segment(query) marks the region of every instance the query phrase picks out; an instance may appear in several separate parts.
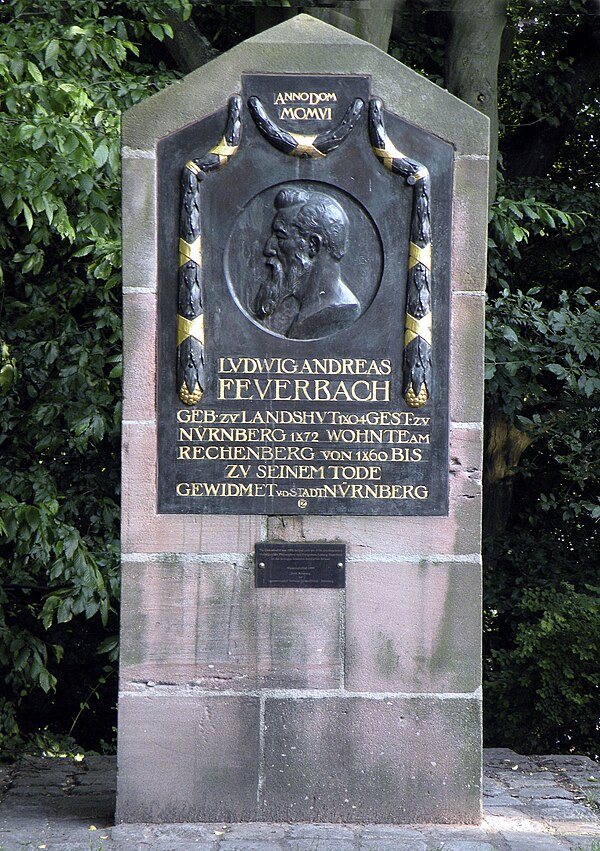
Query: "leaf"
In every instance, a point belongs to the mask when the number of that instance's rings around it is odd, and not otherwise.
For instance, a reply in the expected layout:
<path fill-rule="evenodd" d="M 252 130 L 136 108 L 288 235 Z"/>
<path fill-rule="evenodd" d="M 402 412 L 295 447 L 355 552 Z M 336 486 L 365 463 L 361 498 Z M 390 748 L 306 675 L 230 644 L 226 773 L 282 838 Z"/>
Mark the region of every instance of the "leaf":
<path fill-rule="evenodd" d="M 119 644 L 119 635 L 113 635 L 103 640 L 98 646 L 97 651 L 100 655 L 105 653 L 109 654 L 113 653 L 118 650 Z"/>
<path fill-rule="evenodd" d="M 93 157 L 97 167 L 102 167 L 106 162 L 108 158 L 109 154 L 109 149 L 105 141 L 102 141 L 96 148 L 94 152 Z"/>
<path fill-rule="evenodd" d="M 516 333 L 512 328 L 508 326 L 504 326 L 502 329 L 502 336 L 508 341 L 514 343 L 518 343 L 518 337 Z"/>
<path fill-rule="evenodd" d="M 148 27 L 152 35 L 160 41 L 162 42 L 164 39 L 164 31 L 163 27 L 159 24 L 153 23 L 149 23 Z"/>
<path fill-rule="evenodd" d="M 561 365 L 557 363 L 551 363 L 546 366 L 547 370 L 548 370 L 556 375 L 560 378 L 565 378 L 567 374 L 565 368 Z"/>
<path fill-rule="evenodd" d="M 37 65 L 30 61 L 27 61 L 27 67 L 28 71 L 31 77 L 36 83 L 41 84 L 43 83 L 43 77 Z"/>
<path fill-rule="evenodd" d="M 23 201 L 23 213 L 28 229 L 31 230 L 33 226 L 33 221 L 34 221 L 32 212 L 29 206 Z"/>
<path fill-rule="evenodd" d="M 57 58 L 59 54 L 60 46 L 58 39 L 52 39 L 48 44 L 45 51 L 44 58 L 45 64 L 49 66 L 55 63 Z"/>
<path fill-rule="evenodd" d="M 44 668 L 39 675 L 39 683 L 44 692 L 48 692 L 53 689 L 56 684 L 56 679 Z"/>

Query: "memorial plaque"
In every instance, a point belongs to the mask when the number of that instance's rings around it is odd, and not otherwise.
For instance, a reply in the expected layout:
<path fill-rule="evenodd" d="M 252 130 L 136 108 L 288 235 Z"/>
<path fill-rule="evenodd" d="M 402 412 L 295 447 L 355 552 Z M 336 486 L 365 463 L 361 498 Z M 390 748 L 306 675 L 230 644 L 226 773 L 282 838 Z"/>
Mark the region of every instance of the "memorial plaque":
<path fill-rule="evenodd" d="M 233 92 L 221 111 L 162 140 L 158 147 L 159 282 L 158 423 L 158 510 L 165 513 L 419 515 L 446 515 L 448 502 L 448 396 L 450 217 L 452 185 L 452 147 L 386 110 L 366 76 L 245 74 L 241 94 Z"/>
<path fill-rule="evenodd" d="M 266 543 L 262 542 L 255 545 L 255 564 L 256 586 L 260 588 L 277 587 L 345 588 L 345 545 L 329 543 Z"/>

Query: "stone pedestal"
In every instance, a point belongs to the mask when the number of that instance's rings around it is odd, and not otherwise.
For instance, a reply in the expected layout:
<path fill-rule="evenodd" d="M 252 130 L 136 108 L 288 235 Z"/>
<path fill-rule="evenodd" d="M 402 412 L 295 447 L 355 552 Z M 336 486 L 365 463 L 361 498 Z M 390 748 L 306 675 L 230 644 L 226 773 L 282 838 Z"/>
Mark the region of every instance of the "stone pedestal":
<path fill-rule="evenodd" d="M 482 115 L 372 46 L 303 14 L 246 42 L 129 111 L 123 120 L 125 393 L 123 421 L 122 644 L 119 703 L 118 820 L 126 822 L 269 821 L 410 823 L 479 821 L 481 809 L 481 689 L 480 684 L 481 576 L 480 539 L 485 259 L 487 212 L 488 126 Z M 239 91 L 242 72 L 367 74 L 388 109 L 453 146 L 454 157 L 451 252 L 449 516 L 411 517 L 169 515 L 157 513 L 157 188 L 156 147 L 160 139 L 219 109 L 230 94 Z M 346 589 L 254 588 L 253 552 L 256 541 L 341 541 L 347 545 Z"/>

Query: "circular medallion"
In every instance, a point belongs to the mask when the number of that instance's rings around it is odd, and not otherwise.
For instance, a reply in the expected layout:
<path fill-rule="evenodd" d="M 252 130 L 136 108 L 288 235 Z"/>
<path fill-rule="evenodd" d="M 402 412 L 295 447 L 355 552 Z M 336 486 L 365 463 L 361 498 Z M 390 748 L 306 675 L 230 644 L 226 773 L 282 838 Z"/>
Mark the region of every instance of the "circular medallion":
<path fill-rule="evenodd" d="M 250 320 L 272 334 L 294 340 L 312 340 L 330 336 L 352 326 L 370 306 L 380 285 L 383 266 L 382 244 L 375 223 L 364 207 L 348 193 L 332 185 L 314 181 L 298 180 L 277 184 L 259 193 L 242 209 L 233 226 L 227 244 L 224 257 L 226 280 L 234 301 Z"/>

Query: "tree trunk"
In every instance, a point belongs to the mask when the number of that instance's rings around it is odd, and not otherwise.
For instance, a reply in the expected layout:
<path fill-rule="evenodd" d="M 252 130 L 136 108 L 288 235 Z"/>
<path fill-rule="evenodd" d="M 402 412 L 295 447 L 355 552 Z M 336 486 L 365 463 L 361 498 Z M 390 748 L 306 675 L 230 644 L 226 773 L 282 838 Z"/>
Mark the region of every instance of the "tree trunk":
<path fill-rule="evenodd" d="M 505 138 L 503 145 L 504 160 L 507 176 L 513 178 L 535 176 L 544 177 L 549 174 L 567 139 L 573 135 L 577 117 L 583 103 L 593 103 L 600 76 L 600 16 L 589 14 L 566 41 L 562 57 L 564 67 L 561 73 L 556 70 L 556 60 L 553 61 L 553 72 L 556 79 L 555 86 L 559 92 L 568 85 L 572 107 L 566 114 L 561 110 L 562 100 L 558 97 L 554 104 L 549 105 L 547 118 L 540 119 L 532 114 L 523 116 L 521 125 Z"/>
<path fill-rule="evenodd" d="M 165 44 L 178 68 L 187 74 L 206 63 L 218 55 L 218 51 L 213 48 L 210 43 L 202 34 L 191 18 L 183 22 L 178 15 L 171 11 L 166 11 L 165 20 L 173 28 L 173 39 L 165 39 Z"/>
<path fill-rule="evenodd" d="M 506 22 L 507 0 L 451 0 L 449 11 L 451 30 L 446 46 L 446 83 L 448 90 L 490 118 L 490 203 L 494 201 L 496 190 L 496 165 L 498 146 L 498 67 L 502 43 L 502 36 Z"/>
<path fill-rule="evenodd" d="M 395 7 L 403 4 L 405 0 L 381 0 L 373 7 L 368 3 L 369 8 L 352 0 L 344 0 L 336 4 L 336 9 L 306 8 L 306 12 L 323 21 L 371 43 L 387 52 L 392 26 Z"/>
<path fill-rule="evenodd" d="M 483 530 L 485 536 L 497 536 L 506 530 L 510 514 L 514 477 L 523 453 L 533 441 L 532 437 L 518 429 L 504 414 L 496 404 L 487 403 L 485 413 L 485 433 L 483 499 Z"/>

